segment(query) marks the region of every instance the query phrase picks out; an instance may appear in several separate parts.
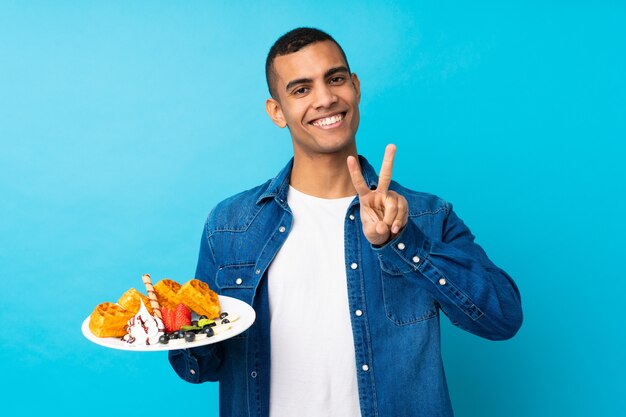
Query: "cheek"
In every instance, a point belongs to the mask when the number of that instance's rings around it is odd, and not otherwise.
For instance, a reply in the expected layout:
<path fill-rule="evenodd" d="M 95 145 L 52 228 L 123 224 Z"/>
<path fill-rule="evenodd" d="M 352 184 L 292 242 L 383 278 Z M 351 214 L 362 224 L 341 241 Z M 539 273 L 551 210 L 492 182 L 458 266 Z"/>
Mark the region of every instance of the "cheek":
<path fill-rule="evenodd" d="M 360 114 L 358 106 L 355 106 L 353 111 L 352 124 L 354 126 L 358 126 L 360 118 Z"/>
<path fill-rule="evenodd" d="M 300 109 L 298 106 L 293 106 L 288 109 L 284 110 L 283 109 L 284 116 L 285 114 L 285 119 L 290 123 L 300 123 L 304 117 L 305 113 L 305 111 Z"/>

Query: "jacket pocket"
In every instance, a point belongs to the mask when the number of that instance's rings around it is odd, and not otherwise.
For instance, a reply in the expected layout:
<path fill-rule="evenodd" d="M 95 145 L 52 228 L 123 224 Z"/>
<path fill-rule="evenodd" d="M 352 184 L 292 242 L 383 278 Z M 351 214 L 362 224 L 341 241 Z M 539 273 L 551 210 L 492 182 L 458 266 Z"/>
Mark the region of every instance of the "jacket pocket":
<path fill-rule="evenodd" d="M 254 272 L 255 263 L 247 263 L 243 264 L 236 264 L 219 266 L 216 276 L 216 283 L 219 290 L 219 294 L 239 299 L 251 305 L 254 293 L 258 283 L 258 279 Z"/>
<path fill-rule="evenodd" d="M 382 288 L 385 311 L 387 318 L 396 324 L 401 326 L 415 324 L 437 316 L 438 312 L 438 308 L 434 299 L 424 286 L 426 283 L 418 279 L 414 273 L 400 274 L 381 270 Z"/>

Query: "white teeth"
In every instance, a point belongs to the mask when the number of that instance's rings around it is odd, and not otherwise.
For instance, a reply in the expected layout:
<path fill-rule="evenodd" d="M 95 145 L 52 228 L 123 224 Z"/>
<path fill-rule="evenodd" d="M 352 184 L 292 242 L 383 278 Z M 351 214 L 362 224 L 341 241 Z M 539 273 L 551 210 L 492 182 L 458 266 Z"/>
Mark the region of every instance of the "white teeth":
<path fill-rule="evenodd" d="M 338 114 L 333 116 L 322 119 L 319 119 L 313 122 L 313 125 L 318 126 L 324 126 L 336 123 L 342 120 L 343 118 L 343 114 Z"/>

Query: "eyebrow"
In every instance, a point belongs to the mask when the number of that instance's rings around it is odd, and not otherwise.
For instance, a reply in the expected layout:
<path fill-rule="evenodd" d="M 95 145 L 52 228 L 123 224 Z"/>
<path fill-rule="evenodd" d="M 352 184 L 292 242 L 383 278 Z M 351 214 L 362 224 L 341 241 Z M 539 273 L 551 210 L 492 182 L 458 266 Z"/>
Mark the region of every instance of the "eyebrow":
<path fill-rule="evenodd" d="M 347 67 L 343 66 L 337 66 L 339 67 L 334 67 L 326 71 L 323 78 L 327 78 L 337 73 L 349 73 Z M 285 88 L 286 91 L 290 90 L 290 89 L 299 84 L 311 83 L 313 79 L 307 78 L 301 78 L 299 79 L 293 80 L 288 83 Z"/>

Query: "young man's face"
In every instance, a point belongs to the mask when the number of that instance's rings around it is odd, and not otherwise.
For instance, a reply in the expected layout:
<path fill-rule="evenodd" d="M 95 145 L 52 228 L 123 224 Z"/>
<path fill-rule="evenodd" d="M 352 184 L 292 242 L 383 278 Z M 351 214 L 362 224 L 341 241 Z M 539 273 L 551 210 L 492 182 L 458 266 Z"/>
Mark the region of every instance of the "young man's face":
<path fill-rule="evenodd" d="M 275 86 L 279 100 L 268 99 L 266 106 L 267 111 L 274 123 L 281 127 L 289 126 L 296 155 L 302 152 L 311 156 L 349 151 L 355 149 L 355 136 L 359 122 L 360 83 L 355 74 L 349 75 L 346 63 L 337 45 L 331 41 L 324 41 L 309 45 L 297 52 L 275 58 L 274 65 L 276 76 Z"/>

